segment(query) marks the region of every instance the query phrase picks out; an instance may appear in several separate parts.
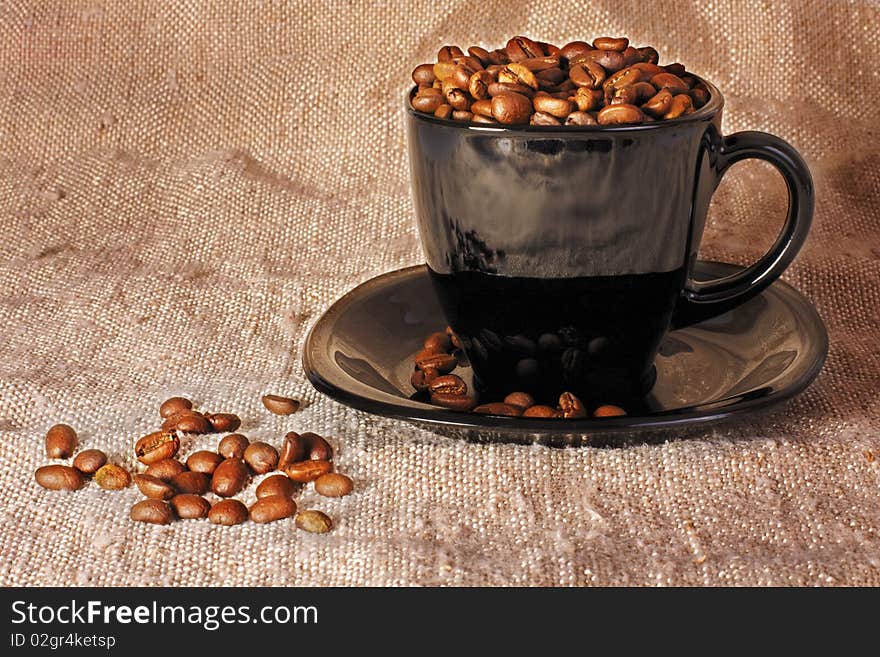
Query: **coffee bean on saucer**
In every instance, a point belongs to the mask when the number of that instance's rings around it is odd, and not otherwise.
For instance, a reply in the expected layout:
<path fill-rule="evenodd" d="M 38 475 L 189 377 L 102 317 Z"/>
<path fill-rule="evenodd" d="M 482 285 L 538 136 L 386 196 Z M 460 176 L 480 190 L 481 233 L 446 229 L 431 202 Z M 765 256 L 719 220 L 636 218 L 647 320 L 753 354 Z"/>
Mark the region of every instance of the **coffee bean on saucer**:
<path fill-rule="evenodd" d="M 523 417 L 546 418 L 555 418 L 562 417 L 562 413 L 558 410 L 549 406 L 543 405 L 534 405 L 525 410 L 522 415 Z"/>
<path fill-rule="evenodd" d="M 524 410 L 534 405 L 534 398 L 530 394 L 523 392 L 512 392 L 505 397 L 503 401 L 507 404 L 519 407 Z"/>
<path fill-rule="evenodd" d="M 430 335 L 424 340 L 423 347 L 426 350 L 432 350 L 436 353 L 446 353 L 451 351 L 453 345 L 450 336 L 444 332 L 435 332 Z"/>
<path fill-rule="evenodd" d="M 443 374 L 451 372 L 456 367 L 457 363 L 455 357 L 447 353 L 437 353 L 426 350 L 423 350 L 416 355 L 414 359 L 416 365 L 420 370 L 434 369 Z"/>
<path fill-rule="evenodd" d="M 573 419 L 582 418 L 587 416 L 587 412 L 580 399 L 570 392 L 563 392 L 559 399 L 559 406 L 564 418 Z"/>
<path fill-rule="evenodd" d="M 524 410 L 523 408 L 511 404 L 500 402 L 491 403 L 480 405 L 473 408 L 474 413 L 491 415 L 495 415 L 517 417 L 522 415 Z"/>
<path fill-rule="evenodd" d="M 593 410 L 593 417 L 605 417 L 626 416 L 627 414 L 625 410 L 615 405 L 603 405 Z"/>
<path fill-rule="evenodd" d="M 476 400 L 472 397 L 462 394 L 435 393 L 437 394 L 431 394 L 431 402 L 435 404 L 451 410 L 462 411 L 471 411 L 476 405 Z"/>
<path fill-rule="evenodd" d="M 468 390 L 467 384 L 459 376 L 452 374 L 447 374 L 436 378 L 429 384 L 428 389 L 431 395 L 441 394 L 456 395 L 465 395 Z"/>

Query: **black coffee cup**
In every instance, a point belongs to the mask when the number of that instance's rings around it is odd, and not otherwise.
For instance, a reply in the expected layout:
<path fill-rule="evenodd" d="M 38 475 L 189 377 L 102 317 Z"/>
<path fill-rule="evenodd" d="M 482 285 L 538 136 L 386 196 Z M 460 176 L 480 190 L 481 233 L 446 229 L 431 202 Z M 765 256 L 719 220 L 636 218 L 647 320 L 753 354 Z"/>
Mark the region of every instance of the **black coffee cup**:
<path fill-rule="evenodd" d="M 683 325 L 724 312 L 754 296 L 780 276 L 802 246 L 811 224 L 814 202 L 811 174 L 799 154 L 785 141 L 763 132 L 741 132 L 725 137 L 720 134 L 723 99 L 717 88 L 707 82 L 710 101 L 696 112 L 678 119 L 631 125 L 575 127 L 506 127 L 455 122 L 412 111 L 407 101 L 407 128 L 415 212 L 426 261 L 450 326 L 456 331 L 474 368 L 475 382 L 485 396 L 524 389 L 551 403 L 565 389 L 602 404 L 645 393 L 654 382 L 653 358 L 669 325 Z M 783 230 L 769 251 L 754 264 L 732 276 L 712 281 L 695 281 L 691 276 L 712 194 L 729 166 L 748 157 L 765 160 L 780 170 L 789 190 L 789 207 Z"/>

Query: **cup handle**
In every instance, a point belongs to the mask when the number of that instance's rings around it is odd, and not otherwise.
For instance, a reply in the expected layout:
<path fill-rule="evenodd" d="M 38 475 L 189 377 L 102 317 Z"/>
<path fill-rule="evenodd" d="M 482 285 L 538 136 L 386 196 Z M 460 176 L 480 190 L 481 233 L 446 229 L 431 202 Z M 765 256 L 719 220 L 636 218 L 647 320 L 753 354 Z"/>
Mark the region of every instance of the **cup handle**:
<path fill-rule="evenodd" d="M 752 265 L 737 273 L 710 281 L 698 281 L 688 278 L 681 297 L 676 305 L 672 323 L 674 327 L 686 326 L 723 313 L 756 296 L 780 276 L 797 254 L 806 239 L 811 224 L 814 207 L 814 192 L 811 174 L 805 162 L 796 150 L 781 138 L 762 132 L 746 131 L 724 137 L 719 148 L 714 168 L 716 189 L 726 171 L 735 163 L 748 158 L 760 159 L 770 163 L 781 173 L 787 185 L 789 199 L 787 215 L 780 234 L 768 252 Z"/>

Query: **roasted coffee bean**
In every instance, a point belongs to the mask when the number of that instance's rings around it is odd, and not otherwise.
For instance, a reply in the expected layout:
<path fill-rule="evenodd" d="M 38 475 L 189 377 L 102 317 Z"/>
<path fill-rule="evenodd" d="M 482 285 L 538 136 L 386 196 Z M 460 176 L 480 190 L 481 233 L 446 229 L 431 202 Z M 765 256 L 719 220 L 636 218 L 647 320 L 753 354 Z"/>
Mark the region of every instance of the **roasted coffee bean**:
<path fill-rule="evenodd" d="M 187 398 L 176 396 L 165 400 L 160 406 L 159 411 L 160 415 L 163 419 L 182 412 L 187 411 L 192 409 L 193 403 Z"/>
<path fill-rule="evenodd" d="M 329 532 L 332 528 L 332 521 L 327 515 L 320 511 L 314 510 L 306 510 L 297 514 L 295 520 L 295 524 L 297 528 L 313 533 L 324 533 Z"/>
<path fill-rule="evenodd" d="M 469 111 L 454 111 L 452 114 L 452 119 L 456 121 L 471 121 L 473 118 L 473 113 Z"/>
<path fill-rule="evenodd" d="M 430 398 L 432 403 L 451 410 L 460 411 L 471 411 L 476 405 L 476 400 L 472 397 L 465 395 L 461 395 L 441 393 L 431 394 Z"/>
<path fill-rule="evenodd" d="M 609 105 L 600 110 L 597 116 L 597 120 L 600 125 L 610 125 L 632 123 L 636 123 L 643 120 L 644 116 L 639 108 L 630 104 L 618 104 L 616 105 Z"/>
<path fill-rule="evenodd" d="M 343 474 L 335 473 L 327 473 L 317 478 L 314 483 L 315 490 L 322 496 L 331 497 L 342 497 L 347 495 L 353 491 L 353 483 L 351 479 Z"/>
<path fill-rule="evenodd" d="M 176 431 L 181 431 L 187 433 L 203 434 L 212 432 L 213 428 L 209 420 L 202 414 L 198 412 L 189 410 L 180 412 L 168 417 L 162 424 L 162 430 L 167 432 Z"/>
<path fill-rule="evenodd" d="M 535 73 L 549 69 L 558 68 L 560 64 L 560 57 L 557 55 L 547 55 L 547 56 L 531 58 L 519 62 L 518 65 L 527 69 Z"/>
<path fill-rule="evenodd" d="M 704 106 L 709 101 L 709 92 L 705 88 L 695 87 L 688 92 L 693 102 L 694 107 L 698 109 Z"/>
<path fill-rule="evenodd" d="M 222 433 L 233 432 L 239 428 L 241 424 L 241 420 L 237 415 L 229 413 L 218 413 L 214 414 L 206 414 L 205 418 L 209 421 L 214 432 Z"/>
<path fill-rule="evenodd" d="M 237 525 L 246 521 L 248 517 L 248 509 L 243 503 L 236 499 L 225 499 L 213 505 L 208 514 L 208 518 L 211 523 L 220 525 L 229 526 Z"/>
<path fill-rule="evenodd" d="M 264 474 L 275 469 L 277 465 L 279 457 L 277 450 L 272 446 L 264 442 L 254 442 L 249 445 L 244 453 L 244 460 L 250 466 L 252 470 L 258 474 Z"/>
<path fill-rule="evenodd" d="M 549 114 L 541 112 L 535 112 L 530 117 L 529 121 L 530 125 L 547 126 L 558 126 L 562 125 L 559 119 L 556 118 Z"/>
<path fill-rule="evenodd" d="M 102 488 L 109 490 L 121 490 L 128 487 L 131 483 L 132 479 L 130 473 L 125 469 L 115 464 L 109 463 L 103 466 L 95 473 L 94 478 L 97 484 Z"/>
<path fill-rule="evenodd" d="M 443 90 L 446 103 L 453 107 L 453 110 L 467 110 L 470 104 L 469 96 L 466 91 L 453 86 L 448 86 Z"/>
<path fill-rule="evenodd" d="M 77 435 L 73 428 L 65 424 L 56 424 L 49 429 L 45 438 L 45 450 L 48 458 L 57 459 L 69 458 L 73 454 L 77 444 Z"/>
<path fill-rule="evenodd" d="M 667 120 L 678 118 L 681 116 L 689 114 L 693 112 L 693 102 L 690 96 L 685 94 L 674 95 L 669 111 L 662 117 Z"/>
<path fill-rule="evenodd" d="M 412 78 L 416 85 L 426 85 L 430 86 L 434 81 L 436 79 L 433 70 L 433 64 L 421 64 L 414 69 L 412 73 Z"/>
<path fill-rule="evenodd" d="M 170 484 L 180 493 L 201 495 L 208 492 L 210 483 L 210 476 L 201 472 L 185 471 L 176 475 L 171 479 Z"/>
<path fill-rule="evenodd" d="M 130 517 L 132 521 L 163 525 L 172 523 L 173 517 L 173 513 L 172 509 L 166 502 L 156 499 L 142 500 L 133 505 L 130 511 Z"/>
<path fill-rule="evenodd" d="M 548 83 L 551 85 L 558 85 L 567 79 L 568 75 L 565 71 L 560 68 L 556 67 L 554 68 L 548 68 L 536 73 L 536 77 L 540 86 L 543 83 Z"/>
<path fill-rule="evenodd" d="M 234 458 L 243 458 L 245 450 L 249 444 L 249 440 L 243 435 L 234 433 L 226 436 L 218 443 L 218 451 L 225 459 Z"/>
<path fill-rule="evenodd" d="M 472 97 L 477 100 L 489 98 L 488 86 L 495 82 L 495 78 L 487 71 L 484 70 L 473 73 L 469 79 L 468 86 L 468 90 Z"/>
<path fill-rule="evenodd" d="M 279 455 L 277 466 L 277 470 L 283 470 L 292 463 L 302 461 L 309 458 L 309 443 L 299 434 L 295 432 L 288 432 L 285 436 L 283 445 Z"/>
<path fill-rule="evenodd" d="M 448 84 L 452 87 L 456 88 L 464 92 L 468 92 L 469 88 L 469 81 L 471 77 L 476 71 L 470 69 L 463 65 L 459 64 L 456 67 L 452 75 L 448 80 Z"/>
<path fill-rule="evenodd" d="M 602 417 L 626 416 L 626 411 L 618 406 L 610 405 L 604 405 L 597 408 L 593 411 L 593 416 L 598 418 Z"/>
<path fill-rule="evenodd" d="M 544 56 L 546 54 L 543 48 L 536 42 L 524 36 L 515 36 L 508 41 L 506 45 L 505 50 L 511 62 L 517 62 L 525 59 Z"/>
<path fill-rule="evenodd" d="M 475 116 L 492 117 L 492 104 L 490 99 L 482 99 L 474 102 L 471 106 L 471 110 Z"/>
<path fill-rule="evenodd" d="M 444 97 L 440 89 L 428 88 L 426 89 L 420 89 L 416 95 L 412 99 L 411 104 L 414 109 L 421 112 L 432 113 L 437 110 L 440 105 L 444 103 Z"/>
<path fill-rule="evenodd" d="M 596 118 L 590 113 L 581 111 L 577 111 L 572 113 L 565 119 L 565 125 L 580 126 L 593 126 L 598 125 Z"/>
<path fill-rule="evenodd" d="M 445 103 L 440 105 L 434 113 L 434 116 L 440 119 L 450 119 L 453 113 L 453 109 L 451 105 Z"/>
<path fill-rule="evenodd" d="M 637 105 L 640 100 L 639 92 L 635 87 L 635 85 L 627 85 L 616 89 L 613 89 L 608 104 L 612 105 L 619 104 L 626 104 Z M 651 87 L 651 91 L 655 90 L 650 84 L 647 86 Z"/>
<path fill-rule="evenodd" d="M 302 438 L 306 443 L 308 450 L 308 458 L 312 460 L 322 460 L 331 461 L 333 458 L 333 450 L 330 444 L 321 436 L 312 432 L 306 432 L 302 434 Z"/>
<path fill-rule="evenodd" d="M 516 417 L 522 415 L 524 408 L 507 403 L 497 402 L 483 404 L 472 409 L 474 413 L 491 415 L 508 416 Z"/>
<path fill-rule="evenodd" d="M 636 69 L 642 72 L 642 80 L 647 81 L 657 74 L 665 72 L 663 71 L 665 70 L 655 64 L 644 62 L 637 62 L 630 67 Z"/>
<path fill-rule="evenodd" d="M 667 72 L 663 72 L 653 76 L 650 81 L 653 86 L 659 90 L 663 89 L 667 89 L 674 94 L 679 94 L 686 93 L 689 89 L 686 83 L 676 75 Z"/>
<path fill-rule="evenodd" d="M 299 483 L 307 483 L 316 479 L 320 476 L 332 471 L 332 462 L 323 460 L 308 460 L 290 464 L 285 468 L 285 472 L 292 481 Z"/>
<path fill-rule="evenodd" d="M 608 50 L 620 52 L 626 49 L 629 44 L 628 38 L 598 37 L 592 43 L 593 47 L 600 50 Z"/>
<path fill-rule="evenodd" d="M 481 47 L 477 46 L 470 46 L 467 51 L 469 55 L 478 59 L 485 66 L 491 63 L 491 53 L 485 49 Z"/>
<path fill-rule="evenodd" d="M 459 57 L 464 54 L 458 46 L 450 45 L 443 45 L 438 52 L 437 59 L 442 62 L 451 61 L 455 57 Z"/>
<path fill-rule="evenodd" d="M 452 61 L 439 61 L 433 65 L 433 70 L 435 77 L 435 81 L 432 85 L 436 86 L 440 83 L 447 81 L 451 78 L 455 70 L 456 66 Z"/>
<path fill-rule="evenodd" d="M 420 392 L 426 392 L 430 383 L 439 376 L 439 372 L 436 369 L 428 368 L 424 371 L 416 369 L 411 376 L 410 381 L 414 389 Z"/>
<path fill-rule="evenodd" d="M 667 64 L 661 67 L 667 72 L 680 77 L 681 76 L 686 75 L 687 72 L 685 67 L 681 63 L 676 62 Z"/>
<path fill-rule="evenodd" d="M 465 395 L 468 389 L 466 383 L 459 376 L 452 374 L 437 377 L 429 384 L 428 389 L 432 395 L 440 393 L 455 395 Z"/>
<path fill-rule="evenodd" d="M 217 495 L 223 497 L 231 497 L 241 491 L 247 483 L 250 476 L 244 461 L 238 458 L 230 458 L 223 461 L 215 470 L 211 479 L 211 490 Z"/>
<path fill-rule="evenodd" d="M 300 401 L 292 398 L 272 394 L 262 395 L 261 401 L 264 407 L 272 413 L 279 415 L 290 415 L 296 412 L 300 407 Z"/>
<path fill-rule="evenodd" d="M 639 53 L 641 56 L 643 62 L 651 64 L 656 65 L 659 60 L 659 55 L 656 49 L 652 47 L 648 46 L 646 47 L 638 48 Z"/>
<path fill-rule="evenodd" d="M 549 96 L 536 96 L 533 100 L 533 105 L 536 112 L 542 112 L 558 118 L 565 118 L 576 109 L 574 103 L 569 101 Z"/>
<path fill-rule="evenodd" d="M 76 490 L 83 487 L 87 481 L 84 475 L 76 468 L 64 465 L 49 465 L 38 468 L 35 472 L 35 479 L 38 484 L 44 488 L 51 490 Z"/>
<path fill-rule="evenodd" d="M 528 97 L 517 93 L 503 93 L 493 97 L 492 102 L 492 110 L 493 118 L 503 124 L 519 124 L 527 122 L 533 111 L 532 103 Z"/>
<path fill-rule="evenodd" d="M 572 393 L 568 392 L 563 392 L 559 399 L 559 407 L 564 417 L 570 419 L 582 418 L 587 416 L 587 412 L 583 404 L 579 398 Z"/>
<path fill-rule="evenodd" d="M 174 486 L 154 476 L 146 474 L 135 474 L 133 478 L 136 485 L 142 494 L 149 498 L 166 500 L 172 498 L 177 492 Z"/>
<path fill-rule="evenodd" d="M 205 450 L 200 450 L 189 456 L 186 462 L 186 466 L 192 471 L 211 475 L 219 464 L 223 461 L 223 457 L 218 453 Z"/>
<path fill-rule="evenodd" d="M 642 80 L 643 74 L 641 70 L 630 67 L 621 70 L 614 74 L 608 77 L 602 85 L 603 89 L 606 93 L 606 97 L 614 90 L 623 87 L 634 84 Z"/>
<path fill-rule="evenodd" d="M 167 431 L 157 431 L 146 435 L 139 439 L 135 445 L 135 453 L 139 462 L 149 465 L 158 461 L 172 457 L 178 452 L 180 444 L 179 440 L 175 433 Z"/>
<path fill-rule="evenodd" d="M 504 67 L 498 74 L 498 82 L 502 83 L 518 85 L 528 87 L 534 90 L 538 90 L 538 82 L 533 72 L 521 64 L 515 63 L 511 63 Z"/>
<path fill-rule="evenodd" d="M 300 487 L 285 474 L 279 474 L 266 477 L 256 488 L 255 494 L 258 499 L 271 496 L 279 495 L 292 497 L 299 491 Z"/>
<path fill-rule="evenodd" d="M 523 417 L 546 418 L 555 418 L 563 416 L 560 411 L 549 406 L 543 405 L 534 405 L 525 410 L 522 415 Z"/>
<path fill-rule="evenodd" d="M 456 366 L 456 360 L 451 354 L 443 353 L 435 353 L 427 350 L 424 350 L 416 355 L 414 360 L 417 367 L 422 370 L 434 369 L 441 373 L 447 373 L 452 371 Z"/>
<path fill-rule="evenodd" d="M 145 471 L 145 474 L 156 477 L 164 481 L 169 482 L 176 475 L 187 470 L 186 466 L 178 460 L 171 458 L 167 458 L 149 465 Z"/>
<path fill-rule="evenodd" d="M 529 394 L 525 392 L 512 392 L 506 396 L 503 400 L 505 404 L 511 405 L 519 407 L 523 410 L 534 405 L 534 398 Z"/>
<path fill-rule="evenodd" d="M 606 74 L 605 69 L 594 61 L 587 60 L 580 63 L 575 64 L 570 67 L 569 72 L 570 77 L 573 83 L 579 87 L 584 87 L 596 89 L 602 85 L 606 78 Z"/>
<path fill-rule="evenodd" d="M 93 474 L 107 462 L 107 456 L 103 451 L 96 449 L 88 449 L 77 454 L 73 461 L 73 466 L 85 474 Z"/>
<path fill-rule="evenodd" d="M 194 494 L 179 494 L 170 499 L 170 504 L 178 518 L 183 519 L 198 519 L 208 517 L 211 507 L 210 502 L 200 495 Z"/>
<path fill-rule="evenodd" d="M 290 517 L 296 514 L 297 507 L 296 502 L 288 496 L 280 495 L 274 495 L 258 499 L 249 509 L 249 516 L 251 520 L 257 523 L 266 523 L 275 521 Z"/>
<path fill-rule="evenodd" d="M 594 49 L 591 45 L 583 41 L 574 41 L 566 44 L 562 47 L 560 53 L 562 57 L 569 60 L 583 53 Z"/>
<path fill-rule="evenodd" d="M 494 82 L 488 86 L 489 95 L 493 98 L 499 95 L 507 93 L 516 93 L 524 96 L 530 99 L 534 96 L 535 92 L 532 88 L 524 85 L 498 82 Z"/>
<path fill-rule="evenodd" d="M 653 96 L 642 105 L 641 109 L 648 114 L 656 118 L 663 117 L 671 108 L 673 97 L 672 93 L 667 89 L 662 89 Z"/>
<path fill-rule="evenodd" d="M 577 106 L 578 111 L 583 112 L 588 112 L 600 108 L 603 103 L 604 95 L 602 91 L 598 89 L 590 89 L 586 87 L 582 87 L 577 89 L 574 96 L 569 97 Z"/>

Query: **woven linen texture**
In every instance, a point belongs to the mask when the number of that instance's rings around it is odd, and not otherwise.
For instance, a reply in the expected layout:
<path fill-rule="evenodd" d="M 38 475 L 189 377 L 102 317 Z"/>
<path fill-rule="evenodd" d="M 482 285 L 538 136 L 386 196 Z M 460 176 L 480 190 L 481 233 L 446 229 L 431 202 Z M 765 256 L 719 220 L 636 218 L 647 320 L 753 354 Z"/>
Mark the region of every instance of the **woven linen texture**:
<path fill-rule="evenodd" d="M 50 0 L 0 3 L 0 583 L 7 585 L 880 585 L 880 356 L 880 151 L 876 90 L 880 81 L 880 9 L 875 1 L 614 1 L 472 2 L 147 2 Z M 299 358 L 308 328 L 338 295 L 374 275 L 422 261 L 412 218 L 401 101 L 413 65 L 433 58 L 442 43 L 500 45 L 517 32 L 561 44 L 572 39 L 622 33 L 716 82 L 726 96 L 724 132 L 755 128 L 780 135 L 803 153 L 816 179 L 817 205 L 811 240 L 784 277 L 814 302 L 829 328 L 831 351 L 824 371 L 812 387 L 775 417 L 686 432 L 682 440 L 610 449 L 465 444 L 412 426 L 352 411 L 321 396 L 305 380 Z M 65 421 L 79 430 L 81 447 L 105 448 L 112 460 L 133 469 L 132 441 L 156 426 L 158 403 L 171 394 L 186 394 L 207 410 L 238 412 L 247 436 L 277 443 L 287 430 L 316 430 L 337 445 L 339 469 L 355 478 L 356 493 L 331 501 L 307 492 L 301 506 L 325 509 L 338 523 L 332 534 L 317 536 L 295 531 L 291 521 L 224 528 L 187 520 L 163 527 L 134 524 L 126 516 L 139 491 L 48 492 L 34 484 L 33 471 L 45 462 L 42 439 L 49 425 Z M 733 168 L 716 194 L 702 257 L 750 263 L 772 242 L 785 210 L 785 186 L 769 166 L 750 162 Z M 307 406 L 289 419 L 269 416 L 258 401 L 265 391 L 301 397 Z M 214 436 L 187 442 L 183 453 L 217 444 Z"/>

